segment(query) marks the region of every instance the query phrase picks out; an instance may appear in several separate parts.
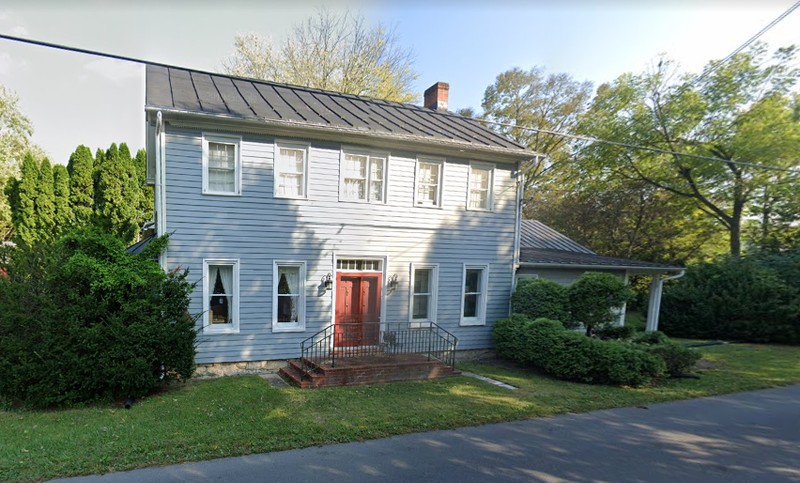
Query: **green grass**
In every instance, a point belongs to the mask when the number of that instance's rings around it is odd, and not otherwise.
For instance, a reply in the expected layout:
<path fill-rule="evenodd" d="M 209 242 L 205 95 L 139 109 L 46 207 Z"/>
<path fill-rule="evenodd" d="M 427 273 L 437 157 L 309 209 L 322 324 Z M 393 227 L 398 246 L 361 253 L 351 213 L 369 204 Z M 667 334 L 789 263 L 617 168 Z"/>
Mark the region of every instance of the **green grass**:
<path fill-rule="evenodd" d="M 506 381 L 521 389 L 511 392 L 464 376 L 436 381 L 401 383 L 364 387 L 315 390 L 275 389 L 260 377 L 233 377 L 188 383 L 171 391 L 137 402 L 131 410 L 103 407 L 44 412 L 0 411 L 0 481 L 22 481 L 123 470 L 132 468 L 383 437 L 389 435 L 633 405 L 800 383 L 800 347 L 738 344 L 700 348 L 712 368 L 702 371 L 702 379 L 667 380 L 656 386 L 635 389 L 577 384 L 558 381 L 505 364 L 470 363 L 461 368 Z"/>

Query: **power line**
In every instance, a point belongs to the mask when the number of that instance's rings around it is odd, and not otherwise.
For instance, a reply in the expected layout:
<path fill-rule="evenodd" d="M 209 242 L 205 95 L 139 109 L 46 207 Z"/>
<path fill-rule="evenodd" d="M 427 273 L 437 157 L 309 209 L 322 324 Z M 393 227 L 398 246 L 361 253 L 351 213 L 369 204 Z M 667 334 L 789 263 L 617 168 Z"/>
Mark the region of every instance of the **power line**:
<path fill-rule="evenodd" d="M 799 7 L 800 7 L 800 0 L 799 0 L 759 31 L 742 44 L 716 64 L 699 75 L 695 81 L 698 81 L 716 70 L 746 48 Z"/>
<path fill-rule="evenodd" d="M 768 170 L 783 171 L 800 174 L 798 170 L 768 166 L 744 161 L 735 161 L 688 153 L 684 153 L 657 148 L 613 141 L 587 136 L 571 134 L 530 127 L 525 127 L 483 119 L 475 119 L 478 121 L 501 126 L 565 137 L 574 139 L 619 146 L 634 149 L 644 150 L 666 154 L 677 155 L 690 158 L 722 162 Z M 152 65 L 160 67 L 184 69 L 182 67 L 165 63 L 151 61 L 143 59 L 65 45 L 4 34 L 0 33 L 0 39 L 4 39 L 17 42 L 77 53 L 146 65 Z M 772 26 L 790 13 L 800 5 L 800 0 L 793 7 L 786 11 L 768 27 Z M 217 73 L 195 69 L 190 69 L 196 72 L 215 75 Z"/>
<path fill-rule="evenodd" d="M 777 171 L 783 171 L 796 174 L 800 174 L 800 170 L 770 166 L 746 161 L 727 160 L 721 158 L 669 150 L 656 147 L 639 145 L 609 140 L 588 136 L 575 134 L 571 134 L 539 128 L 527 127 L 493 121 L 486 119 L 476 119 L 477 121 L 495 125 L 563 137 L 578 140 L 611 145 L 633 149 L 649 151 L 664 154 L 674 155 L 696 159 L 727 163 L 761 169 Z"/>

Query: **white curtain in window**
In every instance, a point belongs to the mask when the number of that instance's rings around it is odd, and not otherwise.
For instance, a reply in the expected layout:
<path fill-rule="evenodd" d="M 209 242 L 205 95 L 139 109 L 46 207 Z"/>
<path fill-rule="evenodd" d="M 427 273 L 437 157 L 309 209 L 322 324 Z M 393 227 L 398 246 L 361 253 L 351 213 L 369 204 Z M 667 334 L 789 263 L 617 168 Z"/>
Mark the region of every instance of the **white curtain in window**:
<path fill-rule="evenodd" d="M 305 150 L 286 148 L 280 148 L 278 158 L 276 164 L 276 168 L 278 175 L 276 177 L 279 181 L 278 193 L 285 196 L 296 196 L 300 197 L 304 196 Z"/>

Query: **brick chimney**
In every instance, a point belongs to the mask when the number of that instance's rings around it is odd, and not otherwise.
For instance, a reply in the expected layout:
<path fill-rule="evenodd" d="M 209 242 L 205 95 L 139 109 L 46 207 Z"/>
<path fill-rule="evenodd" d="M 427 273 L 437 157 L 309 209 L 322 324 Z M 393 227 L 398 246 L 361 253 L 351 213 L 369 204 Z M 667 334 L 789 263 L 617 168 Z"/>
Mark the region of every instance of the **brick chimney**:
<path fill-rule="evenodd" d="M 438 82 L 424 91 L 424 107 L 427 108 L 439 111 L 447 111 L 448 107 L 449 84 L 444 82 Z"/>

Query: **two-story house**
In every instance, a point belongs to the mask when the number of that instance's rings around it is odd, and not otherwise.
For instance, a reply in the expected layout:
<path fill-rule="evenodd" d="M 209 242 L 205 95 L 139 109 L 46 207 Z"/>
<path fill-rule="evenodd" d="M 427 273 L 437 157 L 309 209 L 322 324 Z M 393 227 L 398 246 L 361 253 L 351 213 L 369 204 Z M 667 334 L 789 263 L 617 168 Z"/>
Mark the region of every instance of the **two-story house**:
<path fill-rule="evenodd" d="M 438 83 L 425 93 L 425 108 L 331 92 L 175 68 L 146 67 L 146 107 L 149 173 L 155 186 L 157 235 L 170 233 L 170 244 L 160 260 L 164 269 L 187 268 L 198 283 L 192 298 L 192 312 L 200 314 L 197 363 L 212 364 L 278 360 L 300 357 L 301 343 L 335 332 L 328 344 L 336 348 L 380 345 L 390 324 L 413 328 L 435 326 L 457 337 L 459 350 L 490 348 L 492 322 L 508 315 L 515 268 L 520 214 L 520 164 L 534 154 L 475 121 L 446 111 L 448 84 Z"/>

